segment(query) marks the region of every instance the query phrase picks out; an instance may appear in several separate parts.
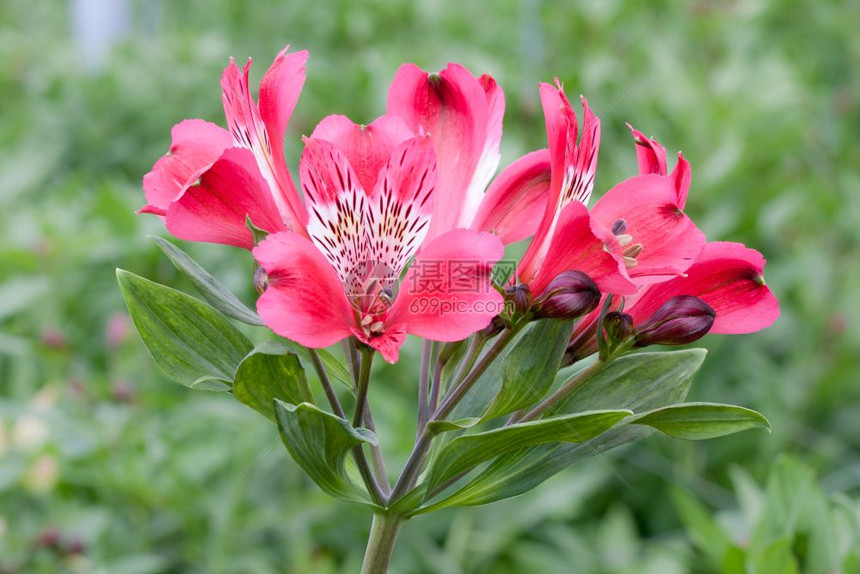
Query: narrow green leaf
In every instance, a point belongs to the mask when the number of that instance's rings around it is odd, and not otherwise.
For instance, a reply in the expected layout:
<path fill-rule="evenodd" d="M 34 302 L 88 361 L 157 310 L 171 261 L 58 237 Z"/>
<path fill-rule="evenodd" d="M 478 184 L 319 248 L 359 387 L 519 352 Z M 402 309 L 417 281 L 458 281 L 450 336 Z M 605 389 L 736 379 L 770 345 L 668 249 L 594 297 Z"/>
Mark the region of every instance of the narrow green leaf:
<path fill-rule="evenodd" d="M 216 380 L 224 383 L 222 389 L 230 388 L 237 367 L 254 346 L 222 315 L 212 307 L 188 295 L 148 280 L 118 268 L 117 273 L 118 281 L 135 326 L 152 357 L 167 374 L 182 384 L 194 388 L 213 388 Z"/>
<path fill-rule="evenodd" d="M 682 402 L 686 397 L 693 376 L 701 366 L 706 355 L 705 349 L 689 349 L 677 351 L 637 353 L 621 357 L 608 363 L 601 371 L 578 387 L 560 409 L 565 412 L 612 408 L 626 408 L 640 412 L 669 404 Z"/>
<path fill-rule="evenodd" d="M 312 404 L 305 402 L 295 405 L 274 399 L 274 407 L 283 442 L 293 458 L 311 479 L 326 493 L 340 499 L 367 504 L 371 504 L 366 490 L 351 480 L 345 466 L 347 453 L 355 446 L 364 443 L 377 444 L 377 439 L 371 431 L 361 428 L 353 428 L 348 421 L 332 414 L 321 410 Z"/>
<path fill-rule="evenodd" d="M 171 261 L 177 269 L 187 277 L 205 300 L 228 317 L 255 326 L 263 326 L 264 324 L 258 315 L 244 304 L 239 298 L 213 277 L 199 264 L 187 254 L 170 242 L 160 237 L 150 236 L 153 240 Z"/>
<path fill-rule="evenodd" d="M 459 419 L 450 421 L 448 420 L 430 421 L 427 426 L 430 433 L 437 434 L 444 432 L 456 430 L 466 430 L 473 427 L 481 421 L 481 419 L 477 417 L 468 417 L 470 418 Z"/>
<path fill-rule="evenodd" d="M 752 565 L 751 574 L 770 574 L 774 573 L 785 574 L 800 574 L 800 569 L 798 563 L 792 551 L 792 540 L 789 538 L 783 538 L 774 542 L 761 552 L 752 556 Z M 834 573 L 837 570 L 829 570 Z"/>
<path fill-rule="evenodd" d="M 624 409 L 641 412 L 682 401 L 688 392 L 693 376 L 703 361 L 706 353 L 702 348 L 667 352 L 639 353 L 619 358 L 609 363 L 600 373 L 581 384 L 561 410 L 566 413 L 591 410 Z M 620 425 L 582 444 L 561 443 L 532 446 L 508 453 L 496 459 L 458 491 L 443 500 L 423 508 L 419 512 L 455 505 L 481 505 L 518 495 L 530 490 L 563 469 L 581 460 L 646 436 L 654 431 L 650 427 L 639 425 Z"/>
<path fill-rule="evenodd" d="M 712 403 L 685 403 L 662 407 L 636 416 L 630 423 L 650 426 L 674 438 L 690 440 L 701 440 L 719 437 L 754 428 L 763 428 L 770 431 L 770 424 L 764 416 L 753 410 L 738 406 Z"/>
<path fill-rule="evenodd" d="M 483 418 L 488 420 L 533 404 L 542 398 L 550 388 L 558 371 L 561 359 L 569 342 L 574 322 L 551 319 L 544 319 L 533 323 L 528 330 L 513 346 L 501 361 L 502 365 L 501 387 Z"/>
<path fill-rule="evenodd" d="M 314 399 L 298 357 L 289 351 L 282 344 L 268 342 L 259 346 L 241 362 L 237 370 L 233 386 L 233 393 L 239 401 L 256 410 L 271 420 L 277 422 L 272 401 L 276 398 L 288 403 L 299 404 L 304 402 L 313 403 Z"/>
<path fill-rule="evenodd" d="M 439 486 L 484 462 L 510 452 L 530 446 L 559 442 L 572 443 L 580 443 L 604 432 L 626 417 L 633 414 L 629 410 L 607 410 L 581 413 L 517 424 L 488 431 L 459 437 L 450 442 L 440 453 L 433 463 L 428 481 L 427 491 L 432 494 Z"/>

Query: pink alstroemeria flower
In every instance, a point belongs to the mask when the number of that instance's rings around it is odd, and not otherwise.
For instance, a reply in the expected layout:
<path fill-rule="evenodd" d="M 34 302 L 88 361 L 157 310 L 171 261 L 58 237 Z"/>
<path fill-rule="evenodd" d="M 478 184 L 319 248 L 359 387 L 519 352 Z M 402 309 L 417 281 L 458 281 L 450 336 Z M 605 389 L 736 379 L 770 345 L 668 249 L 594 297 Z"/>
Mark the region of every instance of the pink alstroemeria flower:
<path fill-rule="evenodd" d="M 439 341 L 456 341 L 486 326 L 501 307 L 501 297 L 489 282 L 490 269 L 503 253 L 502 243 L 492 235 L 463 229 L 453 230 L 426 243 L 436 197 L 437 169 L 432 143 L 427 136 L 415 137 L 399 118 L 383 117 L 368 126 L 358 126 L 340 115 L 325 118 L 306 142 L 299 173 L 309 212 L 308 237 L 288 230 L 268 236 L 252 252 L 268 276 L 268 286 L 256 304 L 261 317 L 276 333 L 309 347 L 322 348 L 352 335 L 379 351 L 386 360 L 394 363 L 407 333 Z M 421 246 L 421 250 L 395 293 L 399 276 Z"/>
<path fill-rule="evenodd" d="M 227 244 L 251 249 L 254 237 L 245 224 L 248 216 L 256 226 L 270 232 L 289 230 L 303 234 L 308 216 L 285 164 L 282 138 L 304 83 L 307 52 L 287 53 L 288 47 L 279 53 L 261 81 L 258 105 L 251 97 L 248 81 L 251 59 L 241 71 L 232 59 L 222 75 L 223 103 L 229 131 L 199 119 L 185 120 L 173 128 L 170 152 L 158 160 L 152 170 L 144 177 L 143 185 L 148 203 L 141 211 L 165 217 L 167 229 L 181 239 Z"/>
<path fill-rule="evenodd" d="M 679 276 L 664 275 L 652 277 L 660 281 L 647 281 L 637 294 L 626 298 L 624 312 L 632 315 L 635 326 L 645 321 L 665 302 L 678 295 L 689 295 L 703 299 L 717 314 L 709 333 L 722 334 L 751 333 L 765 328 L 773 323 L 779 315 L 779 302 L 763 281 L 764 258 L 756 251 L 737 243 L 711 242 L 704 244 L 691 265 Z M 675 169 L 669 175 L 665 147 L 630 126 L 636 145 L 640 176 L 650 178 L 661 177 L 670 184 L 675 196 L 671 201 L 665 184 L 661 185 L 663 198 L 669 209 L 684 209 L 691 182 L 691 171 L 689 163 L 679 151 Z M 602 304 L 575 326 L 570 348 L 577 350 L 578 358 L 583 358 L 597 350 L 594 338 L 598 318 Z M 618 309 L 620 301 L 616 300 L 612 308 Z M 691 237 L 697 241 L 697 235 L 690 233 Z"/>
<path fill-rule="evenodd" d="M 439 170 L 438 190 L 428 237 L 432 239 L 452 229 L 465 228 L 492 232 L 506 244 L 522 240 L 533 234 L 545 209 L 549 184 L 550 155 L 546 149 L 533 152 L 522 157 L 503 170 L 487 188 L 498 166 L 505 101 L 503 91 L 489 74 L 476 78 L 462 65 L 451 63 L 437 74 L 425 72 L 413 64 L 402 65 L 389 88 L 387 114 L 402 118 L 415 134 L 429 134 L 436 153 Z"/>
<path fill-rule="evenodd" d="M 612 233 L 592 218 L 586 206 L 593 187 L 600 137 L 600 123 L 583 97 L 583 129 L 582 140 L 578 142 L 579 129 L 576 114 L 557 79 L 556 86 L 541 83 L 540 90 L 547 130 L 550 156 L 556 159 L 551 168 L 549 192 L 545 211 L 532 241 L 521 261 L 518 271 L 520 282 L 528 285 L 534 295 L 539 295 L 556 276 L 565 271 L 574 270 L 586 273 L 597 285 L 601 292 L 623 294 L 636 293 L 636 286 L 628 276 L 622 259 L 605 248 L 607 243 L 618 242 Z"/>

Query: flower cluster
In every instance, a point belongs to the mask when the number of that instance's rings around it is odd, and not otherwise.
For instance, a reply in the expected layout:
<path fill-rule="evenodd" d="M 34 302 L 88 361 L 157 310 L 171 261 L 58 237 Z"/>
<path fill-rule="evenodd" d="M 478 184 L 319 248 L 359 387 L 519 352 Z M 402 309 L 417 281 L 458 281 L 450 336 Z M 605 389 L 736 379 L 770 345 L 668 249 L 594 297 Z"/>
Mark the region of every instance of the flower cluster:
<path fill-rule="evenodd" d="M 689 164 L 680 153 L 670 174 L 664 147 L 632 128 L 640 172 L 610 189 L 589 209 L 600 144 L 600 122 L 583 97 L 581 125 L 560 83 L 539 85 L 549 147 L 524 155 L 497 174 L 505 101 L 503 91 L 489 75 L 474 77 L 465 67 L 452 63 L 439 73 L 428 73 L 413 65 L 401 66 L 389 88 L 386 114 L 364 126 L 340 115 L 326 116 L 304 141 L 298 172 L 301 195 L 285 162 L 283 135 L 304 84 L 307 53 L 284 49 L 263 77 L 257 102 L 251 96 L 248 79 L 250 60 L 241 71 L 232 60 L 221 80 L 228 130 L 202 120 L 185 120 L 173 128 L 171 149 L 143 179 L 148 204 L 140 211 L 163 217 L 169 232 L 182 239 L 227 244 L 251 250 L 259 265 L 259 315 L 275 333 L 311 348 L 322 348 L 352 336 L 394 362 L 407 333 L 443 342 L 457 341 L 496 325 L 541 318 L 583 318 L 576 324 L 566 356 L 567 363 L 610 348 L 689 343 L 707 333 L 748 333 L 769 326 L 778 316 L 778 303 L 762 279 L 764 260 L 758 252 L 736 243 L 709 242 L 684 211 L 691 180 Z M 507 244 L 534 237 L 514 274 L 500 282 L 492 272 Z"/>

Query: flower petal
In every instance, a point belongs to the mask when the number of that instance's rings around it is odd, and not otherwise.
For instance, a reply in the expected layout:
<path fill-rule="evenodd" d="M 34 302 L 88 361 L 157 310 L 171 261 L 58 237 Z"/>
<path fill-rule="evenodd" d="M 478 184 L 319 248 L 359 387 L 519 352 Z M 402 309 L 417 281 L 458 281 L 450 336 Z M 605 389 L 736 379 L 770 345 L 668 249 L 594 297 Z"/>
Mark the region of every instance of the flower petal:
<path fill-rule="evenodd" d="M 386 326 L 405 323 L 407 332 L 426 338 L 439 341 L 458 341 L 487 326 L 493 317 L 502 310 L 503 299 L 490 283 L 491 268 L 503 255 L 503 245 L 494 235 L 471 230 L 457 229 L 444 234 L 424 246 L 407 273 L 386 320 Z"/>
<path fill-rule="evenodd" d="M 525 155 L 508 166 L 493 181 L 481 203 L 472 225 L 473 229 L 492 232 L 505 244 L 513 243 L 524 239 L 534 234 L 545 212 L 550 182 L 550 156 L 548 150 L 542 149 Z"/>
<path fill-rule="evenodd" d="M 383 268 L 390 270 L 389 279 L 394 282 L 423 242 L 428 232 L 433 204 L 433 197 L 437 182 L 436 163 L 432 143 L 427 135 L 408 140 L 399 146 L 379 175 L 379 180 L 370 198 L 369 221 L 370 241 L 369 252 L 374 264 L 382 264 Z"/>
<path fill-rule="evenodd" d="M 361 187 L 367 191 L 373 190 L 376 185 L 379 174 L 397 146 L 413 136 L 412 132 L 401 119 L 393 116 L 382 116 L 367 126 L 355 124 L 347 117 L 340 115 L 332 115 L 323 119 L 312 132 L 311 139 L 319 139 L 331 142 L 345 155 L 356 174 Z"/>
<path fill-rule="evenodd" d="M 628 123 L 627 126 L 631 131 L 634 138 L 640 175 L 652 174 L 667 175 L 668 171 L 666 159 L 666 149 L 655 140 L 648 138 L 641 132 Z"/>
<path fill-rule="evenodd" d="M 471 181 L 465 195 L 462 210 L 458 219 L 457 226 L 475 228 L 474 219 L 484 198 L 484 194 L 498 167 L 500 158 L 500 147 L 505 106 L 505 98 L 502 90 L 491 76 L 486 74 L 478 78 L 487 96 L 487 133 L 482 152 Z"/>
<path fill-rule="evenodd" d="M 677 201 L 679 208 L 683 210 L 685 207 L 691 183 L 691 170 L 689 162 L 683 156 L 681 152 L 678 152 L 678 159 L 675 167 L 671 175 L 675 185 Z"/>
<path fill-rule="evenodd" d="M 313 244 L 303 236 L 287 231 L 268 236 L 253 251 L 254 256 L 268 276 L 268 286 L 257 302 L 257 309 L 262 319 L 275 333 L 309 347 L 319 348 L 328 346 L 349 336 L 355 324 L 355 314 L 345 295 L 343 286 L 331 265 Z"/>
<path fill-rule="evenodd" d="M 258 164 L 260 173 L 268 183 L 270 193 L 288 229 L 302 233 L 307 219 L 307 213 L 297 194 L 294 184 L 287 170 L 283 155 L 283 133 L 278 133 L 279 127 L 268 123 L 250 94 L 248 75 L 252 62 L 250 58 L 241 71 L 232 59 L 224 71 L 221 82 L 223 103 L 228 126 L 236 145 L 252 151 Z M 304 57 L 300 52 L 291 59 L 282 53 L 268 73 L 266 102 L 267 114 L 283 122 L 299 94 L 287 95 L 275 87 L 300 90 L 304 80 Z M 282 105 L 286 106 L 284 110 L 274 110 Z M 282 101 L 275 101 L 276 96 Z"/>
<path fill-rule="evenodd" d="M 535 233 L 535 237 L 521 261 L 521 270 L 528 275 L 535 274 L 549 247 L 548 242 L 553 235 L 561 212 L 570 202 L 577 201 L 587 205 L 593 188 L 600 138 L 600 120 L 592 113 L 586 100 L 582 97 L 583 113 L 583 129 L 582 140 L 577 143 L 578 127 L 576 116 L 557 78 L 555 87 L 545 84 L 540 85 L 541 98 L 544 110 L 551 164 L 551 181 L 545 213 Z"/>
<path fill-rule="evenodd" d="M 278 53 L 273 63 L 262 78 L 259 94 L 259 116 L 265 126 L 271 151 L 271 165 L 280 184 L 279 192 L 286 206 L 300 224 L 306 222 L 307 215 L 284 161 L 284 137 L 292 114 L 306 79 L 305 66 L 308 56 L 307 50 L 288 54 L 289 46 Z"/>
<path fill-rule="evenodd" d="M 390 326 L 386 325 L 385 331 L 380 335 L 368 337 L 361 329 L 353 329 L 353 333 L 357 339 L 377 350 L 387 362 L 393 364 L 397 362 L 399 358 L 399 350 L 406 338 L 406 326 L 402 323 Z"/>
<path fill-rule="evenodd" d="M 573 201 L 562 210 L 546 255 L 541 264 L 538 272 L 533 275 L 524 275 L 520 269 L 520 281 L 528 284 L 534 296 L 539 296 L 554 278 L 564 271 L 577 270 L 585 273 L 597 284 L 601 292 L 625 295 L 636 292 L 636 287 L 627 276 L 622 263 L 611 254 L 604 249 L 604 242 L 592 227 L 589 212 L 581 202 Z"/>
<path fill-rule="evenodd" d="M 591 210 L 592 218 L 609 230 L 621 219 L 627 229 L 622 233 L 632 236 L 632 245 L 642 244 L 642 251 L 635 257 L 638 264 L 627 272 L 637 284 L 646 284 L 668 280 L 683 273 L 696 259 L 705 243 L 705 236 L 679 208 L 674 184 L 671 178 L 653 174 L 633 177 L 618 184 L 604 195 Z M 616 255 L 620 256 L 626 247 L 618 245 Z"/>
<path fill-rule="evenodd" d="M 201 176 L 199 184 L 189 188 L 181 197 L 170 205 L 167 214 L 167 230 L 180 239 L 226 244 L 249 249 L 253 246 L 253 237 L 246 225 L 246 216 L 250 218 L 255 225 L 266 231 L 274 233 L 286 229 L 277 208 L 272 199 L 267 183 L 261 175 L 253 155 L 249 150 L 241 148 L 230 148 Z"/>
<path fill-rule="evenodd" d="M 169 204 L 177 198 L 207 170 L 232 143 L 232 139 L 227 131 L 214 124 L 198 119 L 192 119 L 181 122 L 173 127 L 171 133 L 171 144 L 169 153 L 159 159 L 151 171 L 143 177 L 143 186 L 148 204 L 141 209 L 140 213 L 153 213 L 162 216 L 166 215 Z"/>
<path fill-rule="evenodd" d="M 655 140 L 648 138 L 641 132 L 635 129 L 628 123 L 628 127 L 631 131 L 635 140 L 640 175 L 654 174 L 666 176 L 668 172 L 666 153 L 666 149 Z M 679 209 L 684 210 L 691 181 L 691 172 L 689 163 L 679 151 L 676 165 L 671 175 L 675 186 Z"/>
<path fill-rule="evenodd" d="M 368 223 L 368 198 L 346 156 L 332 143 L 322 140 L 306 139 L 300 167 L 300 176 L 309 211 L 308 232 L 312 240 L 334 268 L 344 285 L 349 283 L 356 268 L 367 264 L 371 258 L 368 249 L 369 228 Z"/>
<path fill-rule="evenodd" d="M 402 117 L 415 134 L 429 134 L 433 141 L 439 168 L 438 195 L 431 224 L 430 239 L 458 226 L 467 226 L 475 213 L 466 211 L 465 207 L 477 208 L 481 196 L 474 200 L 467 198 L 467 193 L 477 194 L 484 190 L 470 187 L 480 160 L 487 146 L 489 109 L 488 95 L 480 81 L 461 65 L 451 63 L 438 74 L 429 74 L 412 64 L 403 65 L 398 71 L 389 90 L 388 99 L 388 114 Z M 497 92 L 490 90 L 494 108 L 498 109 Z"/>
<path fill-rule="evenodd" d="M 706 244 L 695 264 L 688 269 L 685 277 L 650 286 L 627 312 L 631 314 L 637 324 L 651 316 L 663 303 L 675 296 L 690 295 L 702 299 L 716 311 L 716 318 L 710 333 L 737 334 L 756 332 L 772 324 L 779 317 L 779 305 L 777 299 L 766 285 L 762 277 L 765 261 L 760 253 L 741 244 L 728 242 L 711 242 Z"/>

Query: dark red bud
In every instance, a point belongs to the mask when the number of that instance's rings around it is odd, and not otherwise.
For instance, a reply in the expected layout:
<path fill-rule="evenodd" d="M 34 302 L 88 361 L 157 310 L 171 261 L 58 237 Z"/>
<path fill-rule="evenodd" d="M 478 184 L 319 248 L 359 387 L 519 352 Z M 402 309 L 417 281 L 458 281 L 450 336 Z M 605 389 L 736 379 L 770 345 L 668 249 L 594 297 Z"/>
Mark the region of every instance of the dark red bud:
<path fill-rule="evenodd" d="M 633 321 L 630 315 L 616 311 L 612 311 L 605 315 L 603 321 L 603 325 L 608 339 L 615 342 L 620 342 L 626 340 L 631 334 L 633 330 Z"/>
<path fill-rule="evenodd" d="M 521 284 L 510 285 L 505 288 L 505 298 L 513 303 L 516 313 L 521 314 L 525 313 L 530 309 L 532 302 L 532 295 L 528 285 L 519 283 Z"/>
<path fill-rule="evenodd" d="M 69 555 L 83 555 L 86 551 L 86 545 L 82 540 L 78 538 L 74 538 L 67 544 L 65 548 L 65 552 Z"/>
<path fill-rule="evenodd" d="M 669 345 L 682 345 L 698 340 L 710 330 L 714 322 L 716 313 L 705 301 L 693 296 L 684 295 L 671 298 L 658 309 L 636 332 L 637 346 L 645 346 L 654 344 Z"/>
<path fill-rule="evenodd" d="M 600 302 L 601 294 L 596 284 L 588 275 L 580 271 L 565 271 L 553 279 L 535 303 L 535 314 L 539 317 L 563 319 L 574 319 L 582 316 L 594 310 Z"/>
<path fill-rule="evenodd" d="M 40 533 L 35 540 L 33 544 L 37 547 L 46 548 L 58 548 L 60 541 L 60 532 L 55 528 L 47 528 Z"/>

